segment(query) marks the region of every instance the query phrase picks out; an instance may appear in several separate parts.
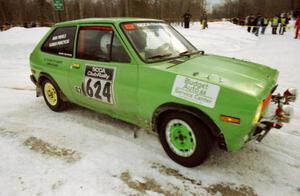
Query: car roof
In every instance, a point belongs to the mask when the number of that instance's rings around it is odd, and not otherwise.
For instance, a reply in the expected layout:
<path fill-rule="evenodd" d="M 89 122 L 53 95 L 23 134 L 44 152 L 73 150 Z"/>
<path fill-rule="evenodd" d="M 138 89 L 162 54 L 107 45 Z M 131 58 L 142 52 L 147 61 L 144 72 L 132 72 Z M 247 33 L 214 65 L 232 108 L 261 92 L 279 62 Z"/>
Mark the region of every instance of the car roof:
<path fill-rule="evenodd" d="M 91 18 L 81 19 L 69 21 L 58 23 L 55 24 L 55 26 L 67 26 L 71 25 L 88 24 L 106 23 L 110 23 L 119 24 L 125 22 L 163 22 L 165 21 L 161 20 L 145 18 L 139 18 L 121 17 L 108 17 L 106 18 Z"/>

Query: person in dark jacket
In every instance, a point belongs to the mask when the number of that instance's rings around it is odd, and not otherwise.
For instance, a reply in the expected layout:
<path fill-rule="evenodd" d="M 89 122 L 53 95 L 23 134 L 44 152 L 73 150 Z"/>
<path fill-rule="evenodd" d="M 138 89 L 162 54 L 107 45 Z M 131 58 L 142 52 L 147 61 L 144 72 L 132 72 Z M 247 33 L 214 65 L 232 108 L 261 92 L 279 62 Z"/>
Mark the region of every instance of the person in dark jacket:
<path fill-rule="evenodd" d="M 246 16 L 245 20 L 245 24 L 247 27 L 247 31 L 250 32 L 251 31 L 251 27 L 249 26 L 250 22 L 250 16 Z"/>
<path fill-rule="evenodd" d="M 247 23 L 246 21 L 248 27 L 247 30 L 250 34 L 251 30 L 252 30 L 253 33 L 253 28 L 252 28 L 254 25 L 255 20 L 254 22 L 255 19 L 253 15 L 251 15 L 246 18 Z"/>
<path fill-rule="evenodd" d="M 256 28 L 255 35 L 258 36 L 259 34 L 260 27 L 261 27 L 263 22 L 263 18 L 261 14 L 258 14 L 255 20 L 255 24 Z"/>
<path fill-rule="evenodd" d="M 189 28 L 191 17 L 192 19 L 192 15 L 189 13 L 189 9 L 183 16 L 184 24 L 184 28 Z"/>
<path fill-rule="evenodd" d="M 251 25 L 253 26 L 252 31 L 253 34 L 255 34 L 257 30 L 258 17 L 254 15 L 252 16 L 253 18 L 253 20 Z"/>

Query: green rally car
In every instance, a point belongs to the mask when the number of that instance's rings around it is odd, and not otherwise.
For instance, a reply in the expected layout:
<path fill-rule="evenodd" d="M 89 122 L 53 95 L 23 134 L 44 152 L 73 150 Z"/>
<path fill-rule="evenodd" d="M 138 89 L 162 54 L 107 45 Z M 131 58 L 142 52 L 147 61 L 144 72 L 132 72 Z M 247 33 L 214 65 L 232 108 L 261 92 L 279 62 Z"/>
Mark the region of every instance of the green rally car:
<path fill-rule="evenodd" d="M 277 86 L 278 71 L 269 67 L 253 63 L 226 57 L 205 54 L 197 49 L 173 28 L 161 20 L 130 18 L 97 18 L 71 21 L 55 24 L 36 46 L 30 57 L 30 64 L 32 73 L 30 77 L 36 86 L 37 96 L 43 95 L 46 103 L 52 111 L 63 111 L 69 103 L 74 103 L 128 122 L 157 133 L 164 149 L 171 159 L 184 166 L 191 167 L 199 165 L 207 158 L 214 142 L 222 148 L 230 151 L 239 149 L 246 142 L 254 138 L 261 141 L 271 128 L 280 128 L 282 122 L 286 122 L 290 119 L 291 107 L 285 106 L 296 99 L 296 90 L 290 88 L 282 95 L 272 95 Z M 271 102 L 277 107 L 268 118 L 263 117 Z"/>

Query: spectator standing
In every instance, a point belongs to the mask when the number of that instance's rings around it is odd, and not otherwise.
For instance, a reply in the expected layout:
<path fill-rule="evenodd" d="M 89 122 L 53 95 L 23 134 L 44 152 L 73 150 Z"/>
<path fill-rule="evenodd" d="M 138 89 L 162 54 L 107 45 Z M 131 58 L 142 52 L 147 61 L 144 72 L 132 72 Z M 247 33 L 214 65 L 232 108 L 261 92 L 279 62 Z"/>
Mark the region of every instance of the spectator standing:
<path fill-rule="evenodd" d="M 286 14 L 283 14 L 280 19 L 280 23 L 279 34 L 282 35 L 283 35 L 286 30 L 286 26 L 288 22 L 288 19 Z"/>
<path fill-rule="evenodd" d="M 184 24 L 184 28 L 189 28 L 191 17 L 192 19 L 192 16 L 189 11 L 189 9 L 183 16 Z"/>
<path fill-rule="evenodd" d="M 255 35 L 257 28 L 257 22 L 258 22 L 257 18 L 258 20 L 257 16 L 253 15 L 252 18 L 251 24 L 252 28 L 252 33 L 254 33 Z"/>
<path fill-rule="evenodd" d="M 299 36 L 300 28 L 300 16 L 298 16 L 295 24 L 295 28 L 296 30 L 295 34 L 295 38 L 296 40 Z"/>
<path fill-rule="evenodd" d="M 269 19 L 266 17 L 262 17 L 262 21 L 261 28 L 262 26 L 261 33 L 262 34 L 264 35 L 265 33 L 265 31 L 269 23 Z"/>
<path fill-rule="evenodd" d="M 272 34 L 277 34 L 277 30 L 279 23 L 279 17 L 278 16 L 274 16 L 272 19 L 271 23 L 272 29 Z"/>
<path fill-rule="evenodd" d="M 251 16 L 248 16 L 247 23 L 248 28 L 247 29 L 249 33 L 252 32 L 254 32 L 255 29 L 254 28 L 255 19 L 253 15 L 249 15 Z"/>
<path fill-rule="evenodd" d="M 245 19 L 245 25 L 247 26 L 247 30 L 250 34 L 251 30 L 250 21 L 250 16 L 247 16 Z"/>
<path fill-rule="evenodd" d="M 203 29 L 208 28 L 208 19 L 206 13 L 204 12 L 200 19 L 201 25 L 202 23 L 202 27 Z"/>
<path fill-rule="evenodd" d="M 256 28 L 255 35 L 258 36 L 259 34 L 260 27 L 261 27 L 263 22 L 263 18 L 261 14 L 258 14 L 255 20 L 256 24 Z"/>

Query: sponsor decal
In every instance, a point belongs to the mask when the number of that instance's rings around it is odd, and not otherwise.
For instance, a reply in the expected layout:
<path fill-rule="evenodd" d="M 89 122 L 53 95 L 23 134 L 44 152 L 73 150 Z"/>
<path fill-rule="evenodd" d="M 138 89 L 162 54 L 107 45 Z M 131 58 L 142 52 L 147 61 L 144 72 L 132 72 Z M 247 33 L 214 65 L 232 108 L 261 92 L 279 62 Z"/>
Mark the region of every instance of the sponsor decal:
<path fill-rule="evenodd" d="M 49 43 L 49 47 L 54 47 L 68 44 L 70 43 L 70 39 L 67 39 L 67 34 L 60 34 L 62 35 L 53 36 L 51 42 Z"/>
<path fill-rule="evenodd" d="M 57 42 L 53 42 L 49 43 L 49 47 L 53 47 L 58 46 L 65 45 L 70 43 L 70 40 L 68 39 L 64 40 L 58 41 Z"/>
<path fill-rule="evenodd" d="M 61 64 L 64 63 L 60 60 L 51 59 L 47 58 L 44 58 L 44 60 L 46 64 L 47 65 L 56 67 Z"/>
<path fill-rule="evenodd" d="M 114 97 L 114 93 L 113 88 L 115 73 L 115 68 L 99 66 L 97 65 L 90 65 L 88 64 L 86 65 L 84 82 L 82 90 L 83 90 L 83 94 L 87 96 L 96 100 L 111 104 L 115 104 Z"/>
<path fill-rule="evenodd" d="M 53 41 L 58 40 L 65 39 L 67 36 L 67 34 L 63 34 L 61 35 L 53 36 L 52 39 Z"/>
<path fill-rule="evenodd" d="M 173 85 L 172 91 L 172 95 L 186 100 L 201 105 L 211 108 L 215 108 L 215 103 L 217 99 L 219 93 L 220 87 L 217 85 L 201 81 L 178 75 L 177 75 Z"/>

